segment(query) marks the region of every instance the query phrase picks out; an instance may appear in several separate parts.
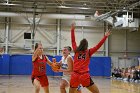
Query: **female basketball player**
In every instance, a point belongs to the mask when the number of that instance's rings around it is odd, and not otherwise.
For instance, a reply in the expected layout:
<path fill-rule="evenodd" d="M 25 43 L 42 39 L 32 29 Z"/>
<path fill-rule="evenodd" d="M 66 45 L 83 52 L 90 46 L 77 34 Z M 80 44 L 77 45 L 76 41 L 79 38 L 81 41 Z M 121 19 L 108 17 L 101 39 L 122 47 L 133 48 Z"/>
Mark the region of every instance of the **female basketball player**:
<path fill-rule="evenodd" d="M 32 75 L 31 79 L 32 77 L 32 82 L 35 88 L 35 93 L 39 93 L 40 89 L 40 86 L 43 87 L 45 93 L 49 93 L 49 90 L 48 85 L 49 85 L 47 76 L 46 75 L 46 63 L 48 63 L 51 67 L 52 64 L 48 58 L 48 57 L 43 54 L 43 48 L 41 43 L 36 43 L 35 48 L 34 54 L 33 54 L 32 58 L 33 66 Z"/>
<path fill-rule="evenodd" d="M 69 86 L 70 77 L 71 73 L 73 70 L 73 60 L 71 54 L 70 56 L 71 48 L 70 46 L 67 46 L 63 48 L 62 54 L 63 54 L 62 58 L 60 62 L 61 68 L 60 67 L 59 72 L 63 72 L 63 76 L 60 83 L 60 89 L 61 93 L 66 93 L 66 89 L 65 88 Z M 78 90 L 75 92 L 80 93 L 81 93 L 81 90 Z"/>
<path fill-rule="evenodd" d="M 92 80 L 89 73 L 89 66 L 90 58 L 92 55 L 94 53 L 100 48 L 105 41 L 108 36 L 110 35 L 110 31 L 107 32 L 103 38 L 95 47 L 88 49 L 88 41 L 85 39 L 81 40 L 81 41 L 78 47 L 77 46 L 75 40 L 75 35 L 74 31 L 75 29 L 74 24 L 72 24 L 71 33 L 72 45 L 75 55 L 74 53 L 74 58 L 73 73 L 71 74 L 70 85 L 69 93 L 74 93 L 79 84 L 83 84 L 81 85 L 87 88 L 87 89 L 93 93 L 99 93 L 99 91 L 97 87 Z"/>

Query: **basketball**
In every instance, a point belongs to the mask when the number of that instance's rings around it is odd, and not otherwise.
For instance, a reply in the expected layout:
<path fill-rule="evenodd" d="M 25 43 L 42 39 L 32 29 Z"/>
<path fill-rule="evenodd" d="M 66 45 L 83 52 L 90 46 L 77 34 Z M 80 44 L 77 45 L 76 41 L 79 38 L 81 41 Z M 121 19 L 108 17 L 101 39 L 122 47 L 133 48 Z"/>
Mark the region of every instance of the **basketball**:
<path fill-rule="evenodd" d="M 57 63 L 53 62 L 52 65 L 52 70 L 56 72 L 57 71 L 60 69 L 60 65 Z"/>
<path fill-rule="evenodd" d="M 51 59 L 53 60 L 52 66 L 52 70 L 56 72 L 57 71 L 60 69 L 60 64 L 56 62 L 56 59 L 55 58 Z"/>

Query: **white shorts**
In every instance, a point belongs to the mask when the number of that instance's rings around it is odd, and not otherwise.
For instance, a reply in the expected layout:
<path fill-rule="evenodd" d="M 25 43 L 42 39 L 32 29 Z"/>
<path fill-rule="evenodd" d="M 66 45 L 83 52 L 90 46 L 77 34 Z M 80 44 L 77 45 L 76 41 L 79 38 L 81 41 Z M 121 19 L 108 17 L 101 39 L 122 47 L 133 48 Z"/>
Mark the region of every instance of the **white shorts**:
<path fill-rule="evenodd" d="M 70 81 L 70 75 L 64 75 L 63 74 L 62 79 L 67 81 L 68 85 Z"/>

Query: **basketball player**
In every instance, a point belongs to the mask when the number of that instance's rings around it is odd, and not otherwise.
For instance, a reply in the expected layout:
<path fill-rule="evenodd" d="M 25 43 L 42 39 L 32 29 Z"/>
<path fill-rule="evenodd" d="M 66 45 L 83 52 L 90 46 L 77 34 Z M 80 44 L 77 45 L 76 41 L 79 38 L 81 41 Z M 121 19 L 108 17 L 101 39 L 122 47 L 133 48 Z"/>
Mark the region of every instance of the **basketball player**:
<path fill-rule="evenodd" d="M 87 89 L 93 93 L 99 93 L 99 91 L 97 87 L 92 80 L 89 73 L 89 66 L 90 58 L 92 55 L 94 53 L 102 46 L 106 39 L 110 34 L 110 31 L 108 31 L 102 39 L 96 46 L 89 49 L 88 48 L 88 41 L 85 39 L 81 40 L 81 41 L 78 47 L 77 46 L 75 40 L 75 35 L 74 31 L 75 29 L 74 24 L 72 24 L 71 31 L 71 37 L 72 45 L 75 55 L 74 53 L 74 58 L 73 73 L 71 74 L 70 85 L 69 93 L 74 93 L 76 90 L 79 84 L 82 84 L 82 86 L 87 88 Z"/>
<path fill-rule="evenodd" d="M 46 75 L 46 63 L 48 63 L 51 67 L 52 64 L 48 58 L 48 57 L 43 54 L 43 48 L 41 43 L 36 43 L 35 48 L 34 55 L 33 53 L 32 59 L 33 67 L 32 74 L 31 79 L 32 77 L 32 82 L 35 88 L 35 93 L 39 93 L 40 89 L 40 86 L 43 87 L 45 93 L 49 93 L 49 90 L 48 85 L 49 87 L 48 79 Z"/>
<path fill-rule="evenodd" d="M 73 70 L 73 60 L 71 54 L 70 56 L 71 48 L 70 46 L 67 46 L 63 48 L 62 54 L 63 54 L 62 58 L 60 62 L 61 66 L 61 69 L 58 71 L 63 72 L 63 74 L 62 78 L 60 82 L 60 89 L 61 93 L 66 93 L 66 89 L 65 88 L 69 86 L 70 77 L 71 73 Z M 75 92 L 80 93 L 81 93 L 81 90 L 80 89 Z"/>

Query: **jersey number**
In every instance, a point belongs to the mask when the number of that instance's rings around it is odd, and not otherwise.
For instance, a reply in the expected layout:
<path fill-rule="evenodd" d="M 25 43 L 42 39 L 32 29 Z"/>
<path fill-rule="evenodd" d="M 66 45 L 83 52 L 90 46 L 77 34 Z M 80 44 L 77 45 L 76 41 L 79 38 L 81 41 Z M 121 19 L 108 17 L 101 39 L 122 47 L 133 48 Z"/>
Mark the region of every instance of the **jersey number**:
<path fill-rule="evenodd" d="M 78 59 L 85 59 L 86 58 L 86 54 L 79 54 L 78 57 Z"/>
<path fill-rule="evenodd" d="M 43 72 L 44 70 L 44 66 L 40 66 L 39 69 L 40 72 Z"/>

